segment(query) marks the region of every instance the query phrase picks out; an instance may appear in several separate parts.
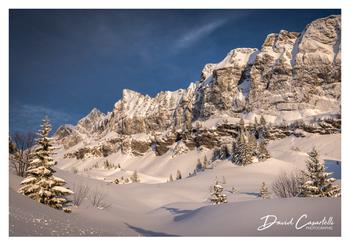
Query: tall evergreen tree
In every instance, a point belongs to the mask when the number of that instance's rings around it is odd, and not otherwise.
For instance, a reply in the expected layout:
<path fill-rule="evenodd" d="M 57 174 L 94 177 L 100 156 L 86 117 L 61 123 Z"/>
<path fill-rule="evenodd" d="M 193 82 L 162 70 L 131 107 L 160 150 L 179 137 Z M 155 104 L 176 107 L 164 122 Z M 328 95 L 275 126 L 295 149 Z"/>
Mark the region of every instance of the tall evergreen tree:
<path fill-rule="evenodd" d="M 232 161 L 238 165 L 240 165 L 244 166 L 252 163 L 252 156 L 253 152 L 251 147 L 243 134 L 241 134 L 235 147 L 235 151 L 233 153 Z"/>
<path fill-rule="evenodd" d="M 259 139 L 263 139 L 268 140 L 269 135 L 269 131 L 267 123 L 264 117 L 262 115 L 260 118 L 259 131 L 258 129 L 259 135 Z"/>
<path fill-rule="evenodd" d="M 65 182 L 64 180 L 53 175 L 54 171 L 52 167 L 55 163 L 52 157 L 54 148 L 52 144 L 52 138 L 48 137 L 51 130 L 51 126 L 49 121 L 46 117 L 42 123 L 41 128 L 38 132 L 37 146 L 34 153 L 34 157 L 31 163 L 30 167 L 27 171 L 27 176 L 21 183 L 18 192 L 27 196 L 38 202 L 48 205 L 56 209 L 60 209 L 64 208 L 67 213 L 71 211 L 64 207 L 68 202 L 65 197 L 67 195 L 73 194 L 72 191 L 64 187 Z"/>
<path fill-rule="evenodd" d="M 335 179 L 331 177 L 331 173 L 326 172 L 324 163 L 321 163 L 319 159 L 319 153 L 314 147 L 313 150 L 308 153 L 309 157 L 306 162 L 306 166 L 307 170 L 306 171 L 302 171 L 303 175 L 305 181 L 301 188 L 301 196 L 308 197 L 337 197 L 341 196 L 341 190 L 338 185 L 334 185 Z"/>

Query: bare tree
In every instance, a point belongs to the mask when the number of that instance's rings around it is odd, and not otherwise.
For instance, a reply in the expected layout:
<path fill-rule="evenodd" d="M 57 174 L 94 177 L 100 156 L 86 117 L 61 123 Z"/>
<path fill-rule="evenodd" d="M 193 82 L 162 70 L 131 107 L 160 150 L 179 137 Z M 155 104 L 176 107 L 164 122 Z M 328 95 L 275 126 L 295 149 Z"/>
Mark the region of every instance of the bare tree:
<path fill-rule="evenodd" d="M 80 206 L 83 200 L 88 197 L 88 196 L 90 189 L 87 185 L 77 183 L 79 184 L 74 184 L 73 188 L 74 192 L 72 199 L 72 201 L 75 206 Z"/>
<path fill-rule="evenodd" d="M 13 135 L 12 140 L 16 147 L 14 154 L 10 156 L 11 160 L 12 167 L 15 169 L 16 174 L 22 177 L 24 177 L 28 168 L 30 164 L 32 154 L 34 145 L 35 143 L 35 133 L 33 132 L 28 132 L 24 133 L 20 132 L 17 132 Z"/>
<path fill-rule="evenodd" d="M 106 203 L 106 194 L 101 191 L 102 190 L 95 189 L 90 193 L 89 198 L 90 202 L 93 207 L 104 209 L 110 207 L 111 205 L 112 204 Z"/>
<path fill-rule="evenodd" d="M 299 195 L 302 182 L 302 176 L 300 172 L 295 171 L 290 173 L 282 172 L 272 184 L 272 189 L 276 196 L 282 198 L 284 198 L 295 197 Z"/>

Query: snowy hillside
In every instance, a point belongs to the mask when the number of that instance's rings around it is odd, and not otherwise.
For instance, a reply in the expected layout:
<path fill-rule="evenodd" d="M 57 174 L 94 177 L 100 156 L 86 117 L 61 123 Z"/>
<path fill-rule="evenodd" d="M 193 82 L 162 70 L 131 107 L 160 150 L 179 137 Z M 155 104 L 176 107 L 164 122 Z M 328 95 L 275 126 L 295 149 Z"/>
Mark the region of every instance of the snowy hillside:
<path fill-rule="evenodd" d="M 20 178 L 10 174 L 10 235 L 134 235 L 152 236 L 185 235 L 241 236 L 276 235 L 340 235 L 340 199 L 324 198 L 301 198 L 279 199 L 275 197 L 269 200 L 265 200 L 258 197 L 259 188 L 262 182 L 266 182 L 269 186 L 283 170 L 288 171 L 305 168 L 306 151 L 315 145 L 320 146 L 320 151 L 322 158 L 335 160 L 340 160 L 340 134 L 320 136 L 313 135 L 303 138 L 289 137 L 272 142 L 269 146 L 272 158 L 266 161 L 253 164 L 246 167 L 234 167 L 231 162 L 225 161 L 218 162 L 216 168 L 202 172 L 193 177 L 162 184 L 150 184 L 138 183 L 122 185 L 116 185 L 95 178 L 110 177 L 117 175 L 119 171 L 108 175 L 105 170 L 95 170 L 82 175 L 77 175 L 69 171 L 62 171 L 58 169 L 57 176 L 64 178 L 72 190 L 78 184 L 83 184 L 89 186 L 91 190 L 97 189 L 105 194 L 105 202 L 111 206 L 104 209 L 93 208 L 87 198 L 79 208 L 73 208 L 72 214 L 65 214 L 37 203 L 16 193 Z M 257 231 L 257 227 L 262 224 L 261 217 L 272 212 L 281 219 L 298 218 L 305 213 L 312 219 L 321 219 L 325 216 L 333 216 L 337 225 L 331 230 L 322 231 L 307 230 L 295 230 L 293 226 L 287 227 L 274 226 L 270 229 L 263 231 Z M 209 187 L 217 180 L 221 181 L 225 178 L 224 191 L 228 197 L 228 204 L 215 206 L 209 202 Z M 156 165 L 151 163 L 145 166 L 140 171 L 142 180 L 144 174 L 158 176 L 161 172 L 168 173 L 164 167 L 154 171 L 146 166 Z M 126 167 L 143 163 L 139 160 L 125 164 Z M 187 164 L 179 162 L 168 165 L 177 165 L 175 169 Z M 231 193 L 232 186 L 236 188 L 237 192 Z M 89 179 L 88 175 L 97 175 Z M 70 227 L 65 226 L 69 222 Z"/>

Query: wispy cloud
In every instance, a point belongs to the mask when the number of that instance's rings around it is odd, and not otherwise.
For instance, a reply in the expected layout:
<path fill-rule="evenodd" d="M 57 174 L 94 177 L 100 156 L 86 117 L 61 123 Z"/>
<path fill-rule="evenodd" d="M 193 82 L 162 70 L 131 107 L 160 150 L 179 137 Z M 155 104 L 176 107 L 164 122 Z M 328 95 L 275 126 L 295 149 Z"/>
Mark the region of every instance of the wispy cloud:
<path fill-rule="evenodd" d="M 10 114 L 9 121 L 10 132 L 21 131 L 35 131 L 39 128 L 42 119 L 46 116 L 48 116 L 53 126 L 54 131 L 59 123 L 63 122 L 70 123 L 74 120 L 74 116 L 65 112 L 46 107 L 45 106 L 25 104 L 19 104 L 17 103 L 10 106 Z"/>
<path fill-rule="evenodd" d="M 225 24 L 230 19 L 226 18 L 228 19 L 222 19 L 211 22 L 206 24 L 202 26 L 191 30 L 178 38 L 175 43 L 175 49 L 182 49 L 191 46 L 204 37 L 209 35 L 215 31 L 217 29 Z"/>

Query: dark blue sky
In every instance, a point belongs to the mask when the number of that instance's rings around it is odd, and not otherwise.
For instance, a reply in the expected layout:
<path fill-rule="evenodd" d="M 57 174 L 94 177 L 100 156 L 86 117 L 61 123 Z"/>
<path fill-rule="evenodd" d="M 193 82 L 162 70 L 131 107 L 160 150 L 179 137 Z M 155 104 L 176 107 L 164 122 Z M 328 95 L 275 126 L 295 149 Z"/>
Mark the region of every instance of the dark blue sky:
<path fill-rule="evenodd" d="M 36 130 L 43 116 L 47 114 L 52 120 L 54 128 L 63 123 L 70 123 L 74 124 L 94 107 L 106 112 L 112 110 L 114 104 L 120 97 L 123 88 L 129 88 L 152 96 L 162 90 L 174 90 L 187 87 L 189 83 L 199 79 L 201 70 L 206 63 L 220 61 L 232 48 L 247 47 L 259 48 L 268 33 L 277 32 L 282 29 L 301 32 L 308 23 L 315 19 L 333 14 L 340 14 L 340 10 L 10 10 L 10 132 L 19 131 Z"/>

